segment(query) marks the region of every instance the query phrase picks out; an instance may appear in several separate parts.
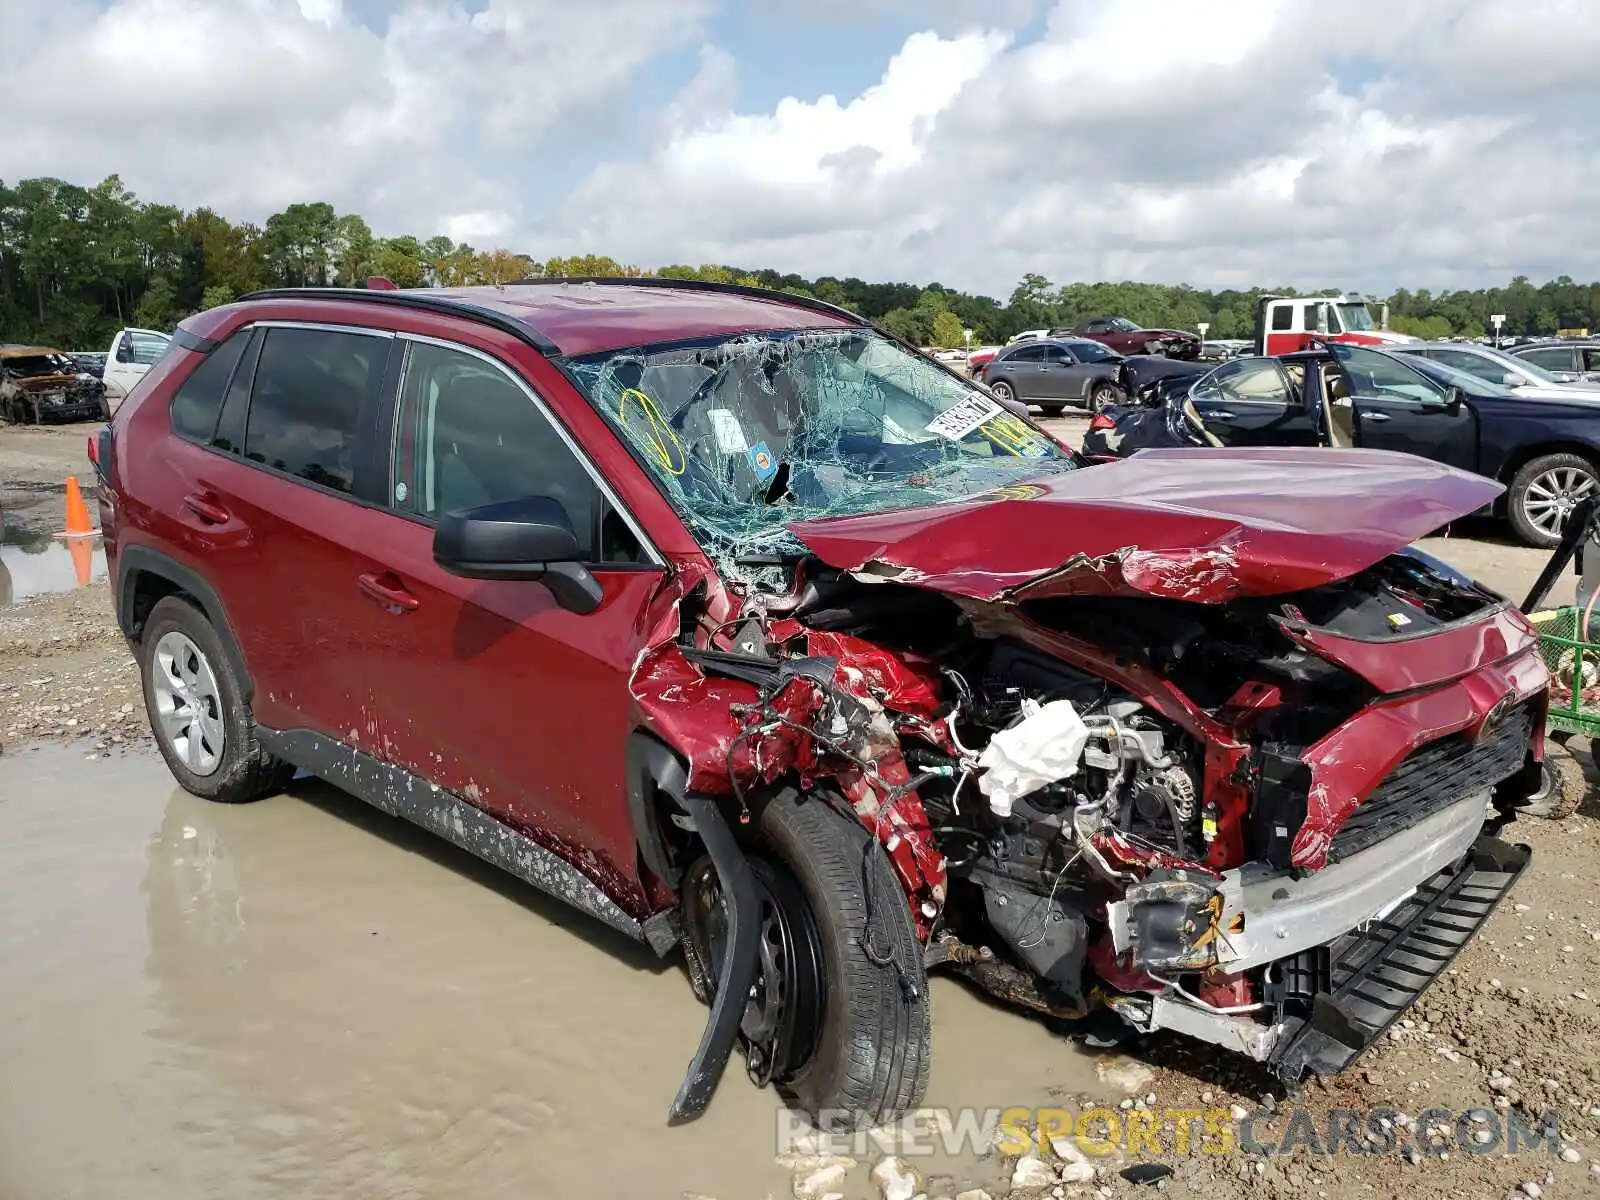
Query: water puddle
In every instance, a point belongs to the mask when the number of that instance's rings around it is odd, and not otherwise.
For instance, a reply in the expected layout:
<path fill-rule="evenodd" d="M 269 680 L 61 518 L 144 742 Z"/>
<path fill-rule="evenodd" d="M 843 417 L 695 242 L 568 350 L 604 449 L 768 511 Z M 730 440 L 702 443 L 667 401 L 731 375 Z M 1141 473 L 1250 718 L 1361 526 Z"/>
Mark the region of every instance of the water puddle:
<path fill-rule="evenodd" d="M 104 549 L 100 537 L 58 538 L 48 534 L 34 534 L 7 526 L 0 535 L 0 606 L 18 603 L 36 595 L 66 592 L 105 580 L 107 571 Z"/>
<path fill-rule="evenodd" d="M 0 757 L 0 1101 L 0 1192 L 7 1195 L 417 1198 L 455 1196 L 788 1196 L 791 1176 L 773 1162 L 780 1109 L 773 1092 L 753 1089 L 735 1062 L 702 1121 L 670 1130 L 663 1119 L 705 1022 L 679 968 L 402 823 L 314 781 L 251 806 L 210 805 L 176 789 L 159 758 L 141 753 L 88 759 L 85 751 L 46 747 Z M 996 1009 L 949 980 L 936 979 L 934 1105 L 1048 1104 L 1049 1086 L 1093 1087 L 1090 1060 L 1031 1021 Z M 867 1160 L 851 1173 L 849 1194 L 872 1195 Z"/>

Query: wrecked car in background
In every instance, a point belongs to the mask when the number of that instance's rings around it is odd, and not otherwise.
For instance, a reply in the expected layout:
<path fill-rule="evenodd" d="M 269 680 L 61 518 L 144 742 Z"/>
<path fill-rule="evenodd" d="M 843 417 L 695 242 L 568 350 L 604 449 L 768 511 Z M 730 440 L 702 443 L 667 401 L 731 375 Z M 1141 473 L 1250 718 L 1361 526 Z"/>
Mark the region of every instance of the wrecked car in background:
<path fill-rule="evenodd" d="M 1084 453 L 1095 460 L 1125 457 L 1146 448 L 1181 446 L 1353 446 L 1414 454 L 1470 471 L 1496 482 L 1485 515 L 1505 516 L 1518 540 L 1529 546 L 1554 547 L 1577 504 L 1600 488 L 1600 394 L 1576 388 L 1513 389 L 1428 358 L 1330 341 L 1291 354 L 1237 359 L 1216 367 L 1193 363 L 1158 372 L 1133 359 L 1124 368 L 1130 405 L 1110 407 L 1092 421 L 1082 443 Z"/>
<path fill-rule="evenodd" d="M 83 370 L 71 357 L 57 350 L 34 346 L 0 345 L 0 417 L 13 424 L 56 422 L 107 417 L 104 383 Z"/>
<path fill-rule="evenodd" d="M 691 985 L 712 1011 L 669 1119 L 699 1116 L 737 1045 L 750 1077 L 828 1124 L 884 1120 L 918 1104 L 931 1064 L 928 970 L 950 970 L 1023 1009 L 1071 1020 L 1097 1013 L 1133 1031 L 1175 1030 L 1267 1064 L 1285 1078 L 1340 1071 L 1413 1002 L 1513 884 L 1529 857 L 1495 830 L 1538 785 L 1547 678 L 1529 623 L 1503 600 L 1409 547 L 1413 540 L 1488 501 L 1496 485 L 1445 466 L 1396 455 L 1279 451 L 1169 452 L 1093 467 L 954 373 L 836 307 L 773 292 L 662 280 L 604 280 L 417 292 L 316 290 L 263 293 L 190 318 L 93 447 L 116 611 L 141 663 L 156 740 L 180 784 L 199 795 L 240 802 L 277 790 L 298 765 L 441 835 L 665 954 L 680 946 Z"/>

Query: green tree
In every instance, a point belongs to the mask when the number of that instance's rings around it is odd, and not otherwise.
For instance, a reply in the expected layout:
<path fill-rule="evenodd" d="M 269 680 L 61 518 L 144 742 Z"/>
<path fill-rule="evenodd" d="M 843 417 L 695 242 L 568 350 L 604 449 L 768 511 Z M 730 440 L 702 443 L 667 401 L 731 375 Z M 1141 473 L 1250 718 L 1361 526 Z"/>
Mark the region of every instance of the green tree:
<path fill-rule="evenodd" d="M 943 348 L 961 347 L 965 344 L 964 329 L 960 318 L 947 310 L 937 314 L 931 324 L 931 344 Z"/>

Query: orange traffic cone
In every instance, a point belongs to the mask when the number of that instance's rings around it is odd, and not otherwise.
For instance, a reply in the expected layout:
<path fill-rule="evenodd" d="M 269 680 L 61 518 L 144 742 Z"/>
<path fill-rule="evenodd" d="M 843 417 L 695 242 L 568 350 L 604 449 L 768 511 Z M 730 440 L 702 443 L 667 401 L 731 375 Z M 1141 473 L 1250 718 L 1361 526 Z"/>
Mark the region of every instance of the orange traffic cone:
<path fill-rule="evenodd" d="M 68 549 L 73 562 L 77 588 L 87 587 L 91 581 L 95 549 L 90 540 L 83 537 L 73 537 L 68 539 Z"/>
<path fill-rule="evenodd" d="M 66 481 L 66 501 L 65 514 L 66 524 L 65 537 L 79 537 L 92 536 L 96 531 L 90 520 L 75 476 L 69 476 Z"/>

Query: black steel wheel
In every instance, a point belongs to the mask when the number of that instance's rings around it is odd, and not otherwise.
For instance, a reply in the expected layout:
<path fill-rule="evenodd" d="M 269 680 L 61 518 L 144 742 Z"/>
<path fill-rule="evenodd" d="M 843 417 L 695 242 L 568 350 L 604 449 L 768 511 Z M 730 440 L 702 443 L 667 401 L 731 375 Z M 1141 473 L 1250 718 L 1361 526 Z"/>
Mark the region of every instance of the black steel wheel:
<path fill-rule="evenodd" d="M 749 862 L 760 894 L 760 970 L 741 1021 L 741 1045 L 750 1079 L 759 1086 L 787 1083 L 809 1060 L 815 1049 L 823 1017 L 822 951 L 816 921 L 796 883 L 782 868 L 754 856 Z M 709 858 L 703 858 L 692 866 L 683 883 L 684 933 L 694 988 L 703 1001 L 710 1002 L 726 948 L 728 923 L 725 899 Z"/>

